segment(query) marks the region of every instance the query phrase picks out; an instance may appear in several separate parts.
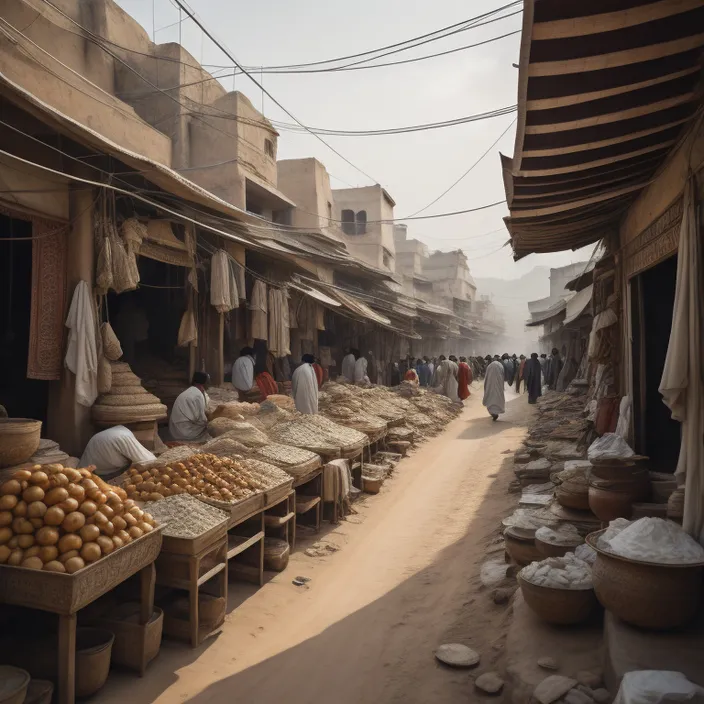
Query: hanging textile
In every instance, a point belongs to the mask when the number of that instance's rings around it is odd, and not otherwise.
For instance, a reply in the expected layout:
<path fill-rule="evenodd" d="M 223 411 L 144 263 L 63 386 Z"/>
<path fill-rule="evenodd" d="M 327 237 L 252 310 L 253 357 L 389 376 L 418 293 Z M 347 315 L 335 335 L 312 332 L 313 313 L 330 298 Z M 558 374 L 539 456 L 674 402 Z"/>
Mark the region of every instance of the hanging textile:
<path fill-rule="evenodd" d="M 235 280 L 240 302 L 241 301 L 246 301 L 245 269 L 244 266 L 232 259 L 230 259 L 230 264 Z"/>
<path fill-rule="evenodd" d="M 229 259 L 227 253 L 223 250 L 217 250 L 211 259 L 211 280 L 210 295 L 211 303 L 219 313 L 226 313 L 239 305 L 239 299 L 234 275 L 229 265 Z"/>
<path fill-rule="evenodd" d="M 319 331 L 325 331 L 325 310 L 323 306 L 319 304 L 315 304 L 315 308 L 316 328 Z"/>
<path fill-rule="evenodd" d="M 181 347 L 185 347 L 191 344 L 197 347 L 197 340 L 198 336 L 197 327 L 191 304 L 189 302 L 189 307 L 184 313 L 181 320 L 178 333 L 177 344 Z"/>
<path fill-rule="evenodd" d="M 255 339 L 268 340 L 267 317 L 268 308 L 267 297 L 267 289 L 266 284 L 260 280 L 256 280 L 253 286 L 251 299 L 249 307 L 252 312 L 252 326 L 251 337 Z"/>
<path fill-rule="evenodd" d="M 27 378 L 46 380 L 57 380 L 61 378 L 63 339 L 63 319 L 66 303 L 67 233 L 65 229 L 57 229 L 57 224 L 33 218 L 32 223 L 32 268 L 31 306 Z M 52 235 L 44 236 L 50 230 L 56 231 Z"/>
<path fill-rule="evenodd" d="M 281 289 L 270 286 L 269 293 L 269 328 L 268 347 L 270 352 L 277 357 L 282 357 L 290 354 L 290 338 L 288 293 L 286 289 Z"/>
<path fill-rule="evenodd" d="M 690 176 L 685 187 L 682 219 L 680 231 L 675 296 L 672 325 L 663 373 L 659 388 L 666 406 L 671 410 L 673 419 L 682 423 L 681 445 L 676 475 L 680 484 L 685 486 L 683 529 L 700 542 L 704 541 L 704 510 L 701 499 L 704 489 L 704 441 L 702 437 L 702 427 L 704 423 L 704 382 L 702 378 L 702 335 L 704 331 L 702 320 L 702 305 L 703 295 L 701 263 L 702 251 L 700 243 L 694 178 Z"/>
<path fill-rule="evenodd" d="M 66 366 L 75 376 L 75 398 L 77 403 L 88 407 L 92 406 L 98 394 L 97 384 L 98 362 L 96 334 L 96 316 L 89 286 L 85 281 L 80 281 L 76 286 L 66 322 L 66 326 L 70 330 L 65 361 Z"/>

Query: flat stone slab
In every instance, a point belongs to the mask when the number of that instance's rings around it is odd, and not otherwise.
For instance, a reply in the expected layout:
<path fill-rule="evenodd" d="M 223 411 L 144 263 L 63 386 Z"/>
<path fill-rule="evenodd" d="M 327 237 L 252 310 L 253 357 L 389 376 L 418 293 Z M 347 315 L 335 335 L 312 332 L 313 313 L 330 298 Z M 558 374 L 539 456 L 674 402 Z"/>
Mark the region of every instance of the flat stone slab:
<path fill-rule="evenodd" d="M 480 654 L 465 645 L 453 643 L 454 644 L 445 644 L 438 647 L 435 652 L 435 657 L 441 662 L 451 667 L 464 668 L 468 668 L 476 666 L 480 660 Z"/>
<path fill-rule="evenodd" d="M 475 687 L 481 691 L 488 694 L 496 694 L 500 693 L 504 686 L 504 681 L 497 672 L 487 672 L 479 676 L 475 681 Z"/>
<path fill-rule="evenodd" d="M 537 685 L 533 693 L 533 697 L 541 704 L 551 704 L 561 698 L 578 684 L 576 680 L 560 675 L 550 675 Z"/>

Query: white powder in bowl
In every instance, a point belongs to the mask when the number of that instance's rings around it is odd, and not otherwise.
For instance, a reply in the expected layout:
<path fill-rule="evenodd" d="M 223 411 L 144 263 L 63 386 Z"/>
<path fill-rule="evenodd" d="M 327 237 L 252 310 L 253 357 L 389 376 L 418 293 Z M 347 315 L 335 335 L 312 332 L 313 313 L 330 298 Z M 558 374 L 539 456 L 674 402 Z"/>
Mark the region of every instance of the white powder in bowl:
<path fill-rule="evenodd" d="M 630 520 L 623 518 L 617 518 L 609 523 L 608 528 L 598 537 L 597 546 L 601 549 L 609 551 L 610 547 L 610 542 L 623 530 L 632 524 Z"/>
<path fill-rule="evenodd" d="M 704 562 L 704 548 L 676 524 L 670 521 L 653 517 L 647 517 L 635 521 L 607 540 L 602 536 L 598 547 L 625 558 L 664 564 L 686 564 Z"/>
<path fill-rule="evenodd" d="M 572 524 L 566 523 L 556 529 L 552 529 L 546 526 L 539 529 L 535 532 L 535 537 L 541 541 L 548 544 L 558 546 L 577 546 L 581 544 L 583 540 L 578 531 Z"/>
<path fill-rule="evenodd" d="M 592 588 L 592 580 L 591 567 L 584 561 L 578 558 L 572 553 L 567 553 L 564 557 L 552 558 L 532 563 L 521 570 L 520 575 L 523 579 L 535 585 L 558 589 L 577 590 Z"/>

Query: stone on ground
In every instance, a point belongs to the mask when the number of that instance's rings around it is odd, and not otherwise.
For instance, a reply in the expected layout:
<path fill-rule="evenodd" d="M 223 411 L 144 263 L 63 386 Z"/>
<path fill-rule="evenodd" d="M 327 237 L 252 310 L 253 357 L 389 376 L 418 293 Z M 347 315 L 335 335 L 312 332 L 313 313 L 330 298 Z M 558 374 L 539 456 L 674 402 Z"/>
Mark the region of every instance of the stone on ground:
<path fill-rule="evenodd" d="M 576 680 L 559 675 L 550 675 L 540 682 L 535 689 L 532 696 L 541 704 L 551 704 L 561 698 L 574 687 L 579 683 Z"/>
<path fill-rule="evenodd" d="M 495 604 L 500 605 L 507 604 L 515 592 L 518 587 L 512 587 L 508 588 L 501 588 L 495 589 L 492 593 L 492 599 Z"/>
<path fill-rule="evenodd" d="M 555 659 L 551 657 L 542 657 L 538 659 L 537 664 L 542 669 L 555 671 L 559 669 L 559 666 Z"/>
<path fill-rule="evenodd" d="M 497 672 L 487 672 L 479 676 L 475 681 L 476 688 L 485 693 L 490 694 L 498 694 L 503 689 L 504 681 Z"/>
<path fill-rule="evenodd" d="M 592 689 L 596 689 L 601 686 L 603 679 L 602 673 L 598 671 L 590 671 L 584 670 L 579 672 L 575 675 L 575 679 L 581 684 Z"/>
<path fill-rule="evenodd" d="M 439 646 L 435 652 L 436 658 L 441 662 L 452 667 L 468 668 L 476 666 L 480 660 L 480 654 L 465 645 L 456 644 L 446 644 Z"/>

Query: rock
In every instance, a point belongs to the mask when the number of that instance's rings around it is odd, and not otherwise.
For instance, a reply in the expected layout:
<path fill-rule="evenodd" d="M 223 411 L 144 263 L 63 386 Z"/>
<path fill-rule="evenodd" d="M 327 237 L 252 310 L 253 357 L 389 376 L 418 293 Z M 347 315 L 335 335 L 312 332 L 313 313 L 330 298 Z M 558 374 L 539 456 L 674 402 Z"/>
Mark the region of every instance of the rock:
<path fill-rule="evenodd" d="M 584 670 L 579 672 L 575 675 L 575 679 L 581 684 L 592 689 L 596 689 L 601 686 L 603 679 L 603 674 L 599 671 L 588 671 Z"/>
<path fill-rule="evenodd" d="M 476 688 L 485 693 L 490 694 L 497 694 L 504 688 L 504 680 L 495 672 L 488 672 L 479 676 L 475 681 Z"/>
<path fill-rule="evenodd" d="M 495 604 L 500 605 L 506 604 L 511 598 L 516 590 L 516 587 L 512 588 L 501 588 L 495 589 L 492 593 L 492 599 Z"/>
<path fill-rule="evenodd" d="M 552 670 L 554 671 L 559 669 L 559 665 L 554 658 L 545 656 L 538 659 L 537 664 L 540 668 L 547 670 Z"/>
<path fill-rule="evenodd" d="M 514 455 L 514 464 L 528 464 L 531 460 L 531 454 L 524 452 L 519 452 Z"/>
<path fill-rule="evenodd" d="M 574 688 L 567 692 L 563 699 L 566 704 L 594 704 L 594 700 L 589 696 L 584 693 L 578 689 Z"/>
<path fill-rule="evenodd" d="M 608 690 L 604 688 L 599 688 L 593 691 L 593 700 L 599 704 L 608 704 L 613 700 Z"/>
<path fill-rule="evenodd" d="M 508 489 L 508 493 L 513 494 L 521 492 L 522 488 L 521 482 L 517 479 L 510 482 Z"/>
<path fill-rule="evenodd" d="M 551 675 L 542 680 L 536 687 L 533 693 L 533 697 L 541 704 L 551 704 L 561 698 L 574 687 L 579 683 L 576 680 L 559 675 Z"/>
<path fill-rule="evenodd" d="M 545 458 L 540 458 L 540 459 L 532 461 L 525 465 L 525 469 L 529 472 L 538 472 L 549 471 L 551 467 L 551 464 L 549 460 Z"/>
<path fill-rule="evenodd" d="M 476 666 L 480 660 L 480 654 L 465 645 L 459 644 L 445 644 L 438 647 L 435 653 L 435 657 L 441 662 L 452 667 L 467 668 Z"/>

